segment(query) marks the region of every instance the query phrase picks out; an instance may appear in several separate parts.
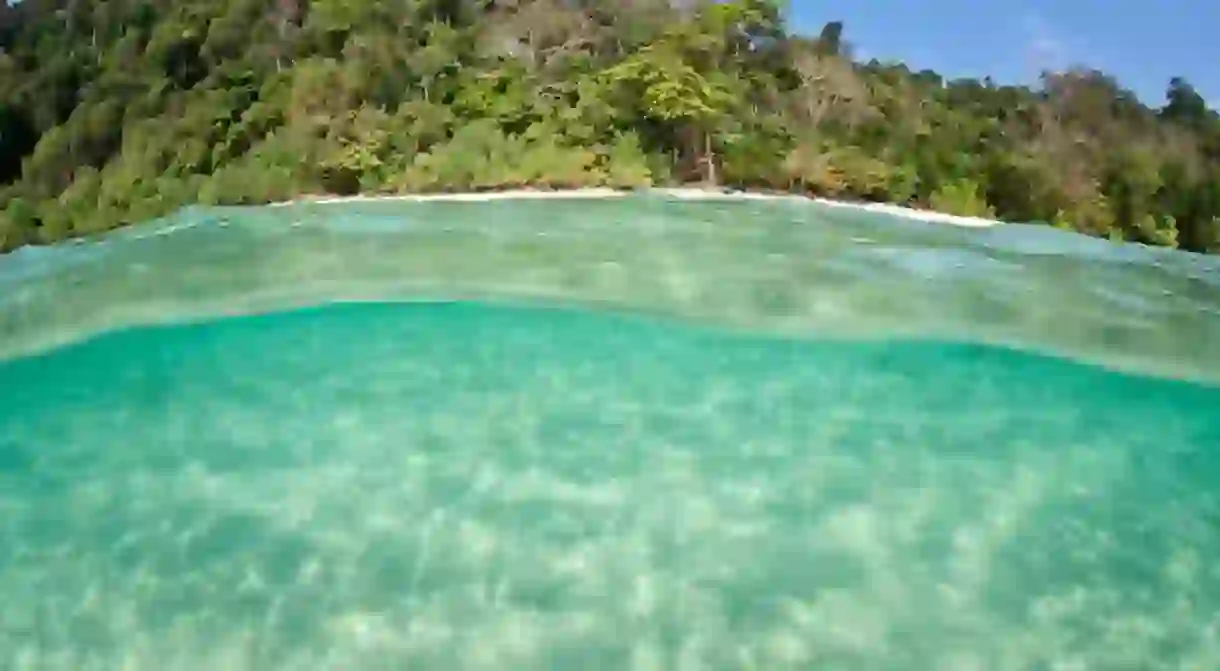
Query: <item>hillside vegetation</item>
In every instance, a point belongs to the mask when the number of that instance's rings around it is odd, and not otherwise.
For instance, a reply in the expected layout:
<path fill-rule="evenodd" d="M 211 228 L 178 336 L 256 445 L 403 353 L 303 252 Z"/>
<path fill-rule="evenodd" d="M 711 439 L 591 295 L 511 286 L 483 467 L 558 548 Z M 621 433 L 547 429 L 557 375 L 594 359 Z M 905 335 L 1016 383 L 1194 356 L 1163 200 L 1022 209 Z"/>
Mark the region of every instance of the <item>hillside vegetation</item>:
<path fill-rule="evenodd" d="M 793 35 L 778 5 L 762 0 L 680 3 L 660 0 L 26 0 L 0 9 L 0 249 L 51 242 L 154 217 L 189 203 L 264 203 L 306 194 L 390 193 L 510 188 L 631 187 L 694 182 L 908 204 L 954 213 L 1043 222 L 1096 235 L 1201 251 L 1220 251 L 1220 120 L 1187 82 L 1174 79 L 1162 107 L 1148 107 L 1104 73 L 1083 69 L 1046 73 L 1036 87 L 954 79 L 902 63 L 854 62 L 840 23 L 829 22 L 818 37 Z"/>

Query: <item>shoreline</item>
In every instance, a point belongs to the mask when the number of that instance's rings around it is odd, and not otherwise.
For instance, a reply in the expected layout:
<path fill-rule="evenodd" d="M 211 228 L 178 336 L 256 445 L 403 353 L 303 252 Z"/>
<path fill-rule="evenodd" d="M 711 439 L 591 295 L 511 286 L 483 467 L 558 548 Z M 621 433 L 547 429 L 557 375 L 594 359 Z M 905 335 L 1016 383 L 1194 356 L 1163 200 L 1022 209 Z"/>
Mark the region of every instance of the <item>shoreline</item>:
<path fill-rule="evenodd" d="M 549 190 L 543 189 L 515 189 L 444 193 L 336 196 L 303 196 L 292 200 L 269 203 L 268 207 L 282 207 L 300 204 L 323 205 L 349 203 L 395 201 L 420 202 L 483 202 L 505 200 L 589 199 L 593 200 L 623 198 L 642 193 L 682 200 L 780 201 L 814 203 L 827 207 L 861 211 L 900 217 L 921 222 L 943 224 L 973 228 L 982 228 L 1002 225 L 1003 221 L 956 215 L 893 204 L 845 201 L 794 194 L 714 189 L 694 187 L 654 188 L 626 190 L 599 187 L 595 188 Z"/>

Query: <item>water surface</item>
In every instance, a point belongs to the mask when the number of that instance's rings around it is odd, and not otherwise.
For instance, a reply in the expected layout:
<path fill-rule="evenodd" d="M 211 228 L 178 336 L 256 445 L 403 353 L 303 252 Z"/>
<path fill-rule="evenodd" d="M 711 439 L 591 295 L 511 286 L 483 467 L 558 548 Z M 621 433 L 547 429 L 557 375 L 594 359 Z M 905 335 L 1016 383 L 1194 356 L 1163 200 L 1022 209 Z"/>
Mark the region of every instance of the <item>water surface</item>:
<path fill-rule="evenodd" d="M 912 337 L 1007 344 L 1160 375 L 1220 380 L 1220 258 L 1113 243 L 1034 224 L 971 229 L 822 206 L 802 200 L 707 202 L 636 196 L 612 200 L 309 203 L 266 208 L 198 208 L 84 244 L 24 249 L 0 261 L 0 354 L 36 351 L 121 325 L 169 322 L 346 300 L 469 298 L 601 306 L 709 322 L 759 332 L 859 338 Z"/>

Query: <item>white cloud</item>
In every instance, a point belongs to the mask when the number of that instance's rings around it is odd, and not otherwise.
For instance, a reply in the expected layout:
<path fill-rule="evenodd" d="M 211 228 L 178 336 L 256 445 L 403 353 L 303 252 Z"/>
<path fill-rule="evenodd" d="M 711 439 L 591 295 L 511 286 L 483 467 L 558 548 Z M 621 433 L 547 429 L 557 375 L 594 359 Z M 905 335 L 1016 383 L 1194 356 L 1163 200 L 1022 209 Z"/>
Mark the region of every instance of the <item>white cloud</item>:
<path fill-rule="evenodd" d="M 1027 14 L 1023 21 L 1027 65 L 1035 76 L 1042 71 L 1062 69 L 1068 65 L 1073 56 L 1068 39 L 1062 36 L 1045 18 L 1037 14 Z"/>

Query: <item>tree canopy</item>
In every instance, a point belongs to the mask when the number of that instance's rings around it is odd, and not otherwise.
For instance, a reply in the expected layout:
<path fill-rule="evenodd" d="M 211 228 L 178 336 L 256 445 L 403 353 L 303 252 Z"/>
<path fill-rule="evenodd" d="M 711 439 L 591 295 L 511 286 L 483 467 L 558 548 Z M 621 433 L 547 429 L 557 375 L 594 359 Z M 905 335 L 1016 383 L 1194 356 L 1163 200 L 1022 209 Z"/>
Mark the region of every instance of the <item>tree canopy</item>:
<path fill-rule="evenodd" d="M 1046 73 L 1035 86 L 1001 85 L 990 80 L 952 79 L 900 63 L 852 60 L 849 27 L 832 20 L 814 37 L 790 32 L 779 4 L 769 1 L 596 0 L 26 0 L 0 6 L 0 250 L 94 233 L 160 215 L 189 203 L 263 203 L 301 195 L 602 186 L 625 188 L 690 182 L 896 203 L 1016 221 L 1037 221 L 1101 236 L 1199 251 L 1220 251 L 1220 117 L 1187 81 L 1172 79 L 1163 106 L 1149 107 L 1105 73 L 1081 68 Z"/>

